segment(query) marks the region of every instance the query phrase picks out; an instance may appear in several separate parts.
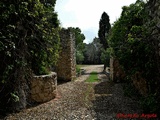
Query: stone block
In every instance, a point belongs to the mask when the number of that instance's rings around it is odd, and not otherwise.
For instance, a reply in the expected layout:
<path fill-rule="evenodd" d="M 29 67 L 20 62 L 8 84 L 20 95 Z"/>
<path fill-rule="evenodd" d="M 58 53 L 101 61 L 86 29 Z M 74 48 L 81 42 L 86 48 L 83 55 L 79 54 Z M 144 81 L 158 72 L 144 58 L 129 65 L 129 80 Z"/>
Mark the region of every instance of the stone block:
<path fill-rule="evenodd" d="M 116 82 L 119 82 L 124 80 L 125 76 L 126 76 L 124 71 L 119 63 L 119 60 L 115 58 L 111 58 L 110 61 L 110 79 Z"/>
<path fill-rule="evenodd" d="M 75 48 L 75 37 L 73 33 L 72 33 L 70 29 L 62 29 L 60 32 L 61 47 L 61 51 L 59 55 L 60 56 L 58 61 L 57 68 L 56 72 L 57 72 L 58 79 L 62 79 L 68 81 L 73 80 L 76 76 L 76 65 Z"/>
<path fill-rule="evenodd" d="M 57 74 L 53 72 L 50 72 L 52 73 L 48 75 L 34 76 L 32 80 L 31 81 L 31 98 L 33 101 L 40 102 L 46 102 L 56 97 L 57 89 Z M 53 93 L 54 91 L 54 95 Z"/>

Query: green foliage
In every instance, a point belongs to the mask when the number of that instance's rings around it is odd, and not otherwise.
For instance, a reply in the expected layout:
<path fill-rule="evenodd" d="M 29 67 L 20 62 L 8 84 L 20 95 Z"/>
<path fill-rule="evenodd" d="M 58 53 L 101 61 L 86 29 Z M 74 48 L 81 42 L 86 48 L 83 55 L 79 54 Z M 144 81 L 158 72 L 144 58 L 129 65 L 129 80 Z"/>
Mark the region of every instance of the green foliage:
<path fill-rule="evenodd" d="M 100 55 L 101 57 L 102 45 L 100 43 L 99 38 L 97 38 L 95 37 L 92 43 L 87 44 L 85 45 L 84 58 L 84 62 L 82 63 L 89 64 L 100 64 L 101 62 Z"/>
<path fill-rule="evenodd" d="M 156 96 L 152 94 L 150 94 L 146 97 L 142 97 L 140 100 L 142 108 L 143 106 L 144 112 L 146 112 L 150 111 L 150 113 L 155 113 L 156 112 L 158 108 L 156 98 Z"/>
<path fill-rule="evenodd" d="M 18 93 L 20 92 L 18 90 L 17 93 L 10 93 L 20 86 L 27 84 L 26 79 L 30 74 L 30 70 L 35 74 L 44 74 L 48 73 L 50 66 L 56 64 L 58 56 L 59 44 L 59 37 L 58 32 L 59 22 L 57 18 L 57 14 L 54 11 L 55 0 L 46 0 L 48 1 L 42 0 L 12 0 L 8 1 L 4 0 L 0 0 L 0 12 L 1 10 L 0 19 L 1 26 L 0 29 L 0 69 L 0 93 L 4 95 L 0 95 L 0 103 L 4 104 L 0 104 L 0 108 L 7 108 L 7 106 L 11 106 L 10 102 L 6 102 L 10 99 L 12 101 L 18 101 L 18 97 L 23 100 Z"/>
<path fill-rule="evenodd" d="M 34 18 L 35 23 L 36 23 L 33 29 L 37 29 L 37 31 L 35 34 L 31 35 L 29 48 L 31 52 L 32 65 L 31 63 L 31 65 L 33 70 L 35 74 L 44 74 L 48 73 L 47 68 L 48 68 L 53 65 L 55 65 L 58 57 L 59 42 L 59 38 L 58 34 L 57 29 L 59 23 L 57 19 L 57 14 L 53 12 L 54 10 L 54 2 L 42 4 L 40 1 L 39 4 L 36 4 L 34 9 L 37 11 L 35 15 L 38 17 Z M 39 13 L 41 15 L 36 15 Z"/>
<path fill-rule="evenodd" d="M 79 66 L 76 66 L 76 73 L 80 73 L 80 71 L 81 71 Z"/>
<path fill-rule="evenodd" d="M 149 94 L 148 96 L 144 96 L 142 97 L 135 88 L 132 83 L 127 83 L 129 84 L 124 85 L 124 95 L 138 100 L 139 99 L 140 104 L 144 111 L 144 112 L 155 113 L 158 107 L 157 105 L 156 96 L 153 94 Z"/>
<path fill-rule="evenodd" d="M 83 62 L 84 58 L 84 49 L 85 47 L 83 42 L 85 38 L 84 34 L 82 33 L 80 28 L 76 27 L 77 28 L 69 27 L 70 30 L 74 33 L 75 37 L 75 43 L 76 47 L 75 45 L 76 49 L 76 61 L 79 65 L 80 64 Z"/>
<path fill-rule="evenodd" d="M 15 93 L 16 92 L 12 93 L 9 94 L 11 94 L 11 98 L 16 102 L 20 101 L 19 100 L 18 94 L 17 96 Z"/>
<path fill-rule="evenodd" d="M 52 11 L 54 11 L 54 7 L 55 1 L 40 2 L 39 0 L 22 1 L 14 1 L 14 0 L 9 2 L 3 1 L 0 2 L 2 13 L 1 17 L 0 15 L 0 20 L 2 24 L 0 34 L 1 32 L 1 42 L 0 46 L 1 52 L 2 52 L 8 57 L 12 59 L 14 56 L 14 52 L 16 52 L 22 45 L 18 44 L 21 39 L 25 42 L 24 44 L 27 44 L 26 49 L 28 49 L 26 53 L 30 60 L 32 60 L 31 65 L 33 70 L 35 74 L 40 74 L 41 68 L 48 67 L 50 63 L 56 63 L 57 58 L 58 56 L 59 40 L 58 33 L 56 29 L 57 26 L 58 28 L 59 22 L 57 19 L 57 14 Z M 20 63 L 20 59 L 16 61 Z M 23 49 L 25 49 L 24 45 L 23 45 Z"/>
<path fill-rule="evenodd" d="M 91 72 L 89 77 L 87 78 L 86 82 L 98 82 L 99 81 L 98 77 L 98 73 L 94 71 L 92 72 Z"/>
<path fill-rule="evenodd" d="M 110 63 L 110 58 L 111 54 L 110 56 L 111 50 L 111 48 L 107 48 L 107 50 L 104 50 L 103 48 L 100 58 L 101 58 L 101 62 L 106 64 L 108 67 Z"/>
<path fill-rule="evenodd" d="M 127 81 L 126 80 L 127 84 L 124 84 L 123 87 L 124 91 L 124 95 L 128 97 L 132 98 L 136 99 L 134 98 L 138 99 L 142 96 L 138 93 L 138 89 L 137 91 L 135 87 L 131 82 Z"/>
<path fill-rule="evenodd" d="M 155 97 L 153 95 L 156 93 L 155 88 L 157 86 L 156 79 L 157 74 L 155 69 L 156 67 L 156 63 L 153 58 L 154 58 L 154 47 L 148 39 L 150 35 L 150 27 L 152 26 L 146 26 L 146 19 L 150 19 L 145 11 L 145 3 L 141 0 L 136 0 L 138 1 L 134 4 L 129 5 L 131 6 L 124 6 L 120 17 L 114 24 L 111 30 L 111 33 L 109 37 L 109 44 L 113 50 L 111 54 L 119 60 L 120 64 L 124 70 L 126 74 L 126 80 L 128 80 L 128 82 L 131 82 L 131 79 L 136 72 L 138 72 L 142 73 L 142 77 L 146 80 L 147 84 L 148 92 L 149 96 L 142 99 L 142 106 L 149 111 L 155 111 L 157 102 L 156 101 Z M 128 89 L 127 93 L 128 92 L 127 94 L 131 94 L 135 92 Z"/>
<path fill-rule="evenodd" d="M 99 22 L 99 28 L 98 35 L 100 39 L 100 43 L 103 45 L 104 49 L 106 49 L 110 46 L 108 46 L 107 38 L 111 27 L 110 22 L 110 21 L 109 17 L 107 13 L 103 12 L 101 18 Z"/>
<path fill-rule="evenodd" d="M 116 56 L 119 59 L 120 63 L 128 74 L 134 74 L 135 71 L 140 71 L 145 68 L 144 64 L 141 63 L 149 60 L 148 56 L 145 55 L 151 53 L 148 51 L 146 51 L 146 48 L 150 48 L 150 47 L 147 43 L 146 45 L 144 34 L 143 34 L 145 30 L 143 24 L 144 5 L 144 2 L 140 1 L 138 1 L 134 4 L 131 4 L 131 5 L 127 7 L 123 7 L 123 10 L 120 19 L 117 21 L 115 23 L 112 29 L 111 35 L 109 37 L 109 42 L 113 50 L 113 52 L 112 54 Z"/>
<path fill-rule="evenodd" d="M 82 52 L 80 51 L 76 51 L 76 60 L 77 64 L 81 64 L 84 60 L 84 56 Z"/>
<path fill-rule="evenodd" d="M 73 27 L 69 27 L 69 29 L 71 29 L 72 32 L 75 34 L 75 39 L 76 41 L 75 40 L 76 48 L 83 49 L 83 47 L 82 44 L 85 39 L 85 37 L 84 34 L 81 32 L 81 29 L 77 27 L 76 28 L 73 28 Z M 80 46 L 81 46 L 81 47 Z M 81 47 L 82 47 L 82 48 Z"/>

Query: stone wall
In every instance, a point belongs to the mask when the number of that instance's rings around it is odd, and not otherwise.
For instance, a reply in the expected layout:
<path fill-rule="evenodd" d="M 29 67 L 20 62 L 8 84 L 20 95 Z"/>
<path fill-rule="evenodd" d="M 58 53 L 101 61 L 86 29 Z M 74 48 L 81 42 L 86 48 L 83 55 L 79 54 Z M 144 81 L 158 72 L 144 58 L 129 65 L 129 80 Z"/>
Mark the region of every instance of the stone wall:
<path fill-rule="evenodd" d="M 57 74 L 53 72 L 51 74 L 47 75 L 34 76 L 32 80 L 31 81 L 31 99 L 32 101 L 41 102 L 46 102 L 56 97 L 57 89 Z"/>
<path fill-rule="evenodd" d="M 110 78 L 112 81 L 119 82 L 123 81 L 125 77 L 125 73 L 123 69 L 121 67 L 119 63 L 118 59 L 111 57 L 110 60 Z"/>
<path fill-rule="evenodd" d="M 56 70 L 58 78 L 59 79 L 61 79 L 67 81 L 74 80 L 76 77 L 76 64 L 75 47 L 75 37 L 73 33 L 72 33 L 70 29 L 62 29 L 60 32 L 61 48 L 60 55 L 59 53 L 59 58 Z"/>

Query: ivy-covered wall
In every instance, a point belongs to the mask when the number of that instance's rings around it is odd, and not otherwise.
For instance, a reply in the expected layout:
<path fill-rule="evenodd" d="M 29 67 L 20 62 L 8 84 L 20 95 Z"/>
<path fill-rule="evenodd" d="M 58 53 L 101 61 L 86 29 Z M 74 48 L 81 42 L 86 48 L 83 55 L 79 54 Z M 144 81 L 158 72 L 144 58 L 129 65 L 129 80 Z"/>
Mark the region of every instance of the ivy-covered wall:
<path fill-rule="evenodd" d="M 57 18 L 57 14 L 54 12 L 54 8 L 56 0 L 22 0 L 12 0 L 8 1 L 2 0 L 0 2 L 0 113 L 6 113 L 6 111 L 11 111 L 18 110 L 22 109 L 26 107 L 28 103 L 28 98 L 30 90 L 29 86 L 31 78 L 33 74 L 45 74 L 49 72 L 50 66 L 55 64 L 57 60 L 58 56 L 59 44 L 59 36 L 58 32 L 59 26 L 59 22 Z"/>

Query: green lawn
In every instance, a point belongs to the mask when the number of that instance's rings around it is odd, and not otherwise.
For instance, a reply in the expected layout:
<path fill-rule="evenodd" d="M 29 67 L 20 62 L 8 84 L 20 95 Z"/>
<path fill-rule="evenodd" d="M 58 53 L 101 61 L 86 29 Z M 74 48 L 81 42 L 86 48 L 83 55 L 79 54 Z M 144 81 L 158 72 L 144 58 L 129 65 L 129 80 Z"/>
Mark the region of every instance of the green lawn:
<path fill-rule="evenodd" d="M 98 73 L 93 71 L 94 72 L 91 72 L 89 77 L 87 78 L 86 82 L 98 82 L 99 81 L 98 77 Z"/>

